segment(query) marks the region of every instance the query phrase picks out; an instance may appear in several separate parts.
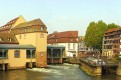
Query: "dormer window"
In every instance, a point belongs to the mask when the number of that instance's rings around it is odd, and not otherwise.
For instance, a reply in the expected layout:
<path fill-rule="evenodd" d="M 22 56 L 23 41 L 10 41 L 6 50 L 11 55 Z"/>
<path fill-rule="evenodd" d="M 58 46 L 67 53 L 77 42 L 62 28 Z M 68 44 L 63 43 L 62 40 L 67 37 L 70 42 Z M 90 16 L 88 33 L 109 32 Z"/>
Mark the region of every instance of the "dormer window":
<path fill-rule="evenodd" d="M 20 29 L 20 33 L 22 33 L 22 29 Z"/>
<path fill-rule="evenodd" d="M 40 30 L 43 31 L 45 29 L 42 27 L 40 27 Z"/>
<path fill-rule="evenodd" d="M 27 29 L 25 27 L 25 32 L 27 32 Z"/>
<path fill-rule="evenodd" d="M 73 41 L 73 39 L 70 40 Z"/>
<path fill-rule="evenodd" d="M 9 39 L 7 40 L 11 42 L 13 40 L 11 38 L 7 38 Z"/>
<path fill-rule="evenodd" d="M 2 41 L 2 38 L 0 38 L 0 41 Z"/>

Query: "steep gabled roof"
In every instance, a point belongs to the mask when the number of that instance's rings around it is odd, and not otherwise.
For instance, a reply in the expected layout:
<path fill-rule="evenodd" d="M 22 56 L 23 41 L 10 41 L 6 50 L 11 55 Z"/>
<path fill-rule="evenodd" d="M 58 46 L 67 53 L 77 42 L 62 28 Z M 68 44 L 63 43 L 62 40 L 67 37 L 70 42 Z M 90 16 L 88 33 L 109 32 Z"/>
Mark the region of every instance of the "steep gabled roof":
<path fill-rule="evenodd" d="M 0 44 L 18 44 L 18 42 L 16 38 L 13 34 L 9 33 L 0 33 Z"/>
<path fill-rule="evenodd" d="M 14 23 L 18 20 L 19 17 L 13 19 L 8 22 L 6 22 L 8 23 L 0 27 L 0 31 L 5 31 L 5 30 L 9 31 Z"/>
<path fill-rule="evenodd" d="M 56 32 L 52 34 L 49 34 L 47 38 L 48 40 L 48 44 L 57 43 L 77 43 L 78 41 L 78 31 L 66 31 L 64 32 Z"/>
<path fill-rule="evenodd" d="M 40 19 L 36 19 L 31 21 L 23 23 L 22 23 L 14 27 L 13 29 L 19 28 L 32 26 L 37 25 L 45 26 L 45 25 Z"/>

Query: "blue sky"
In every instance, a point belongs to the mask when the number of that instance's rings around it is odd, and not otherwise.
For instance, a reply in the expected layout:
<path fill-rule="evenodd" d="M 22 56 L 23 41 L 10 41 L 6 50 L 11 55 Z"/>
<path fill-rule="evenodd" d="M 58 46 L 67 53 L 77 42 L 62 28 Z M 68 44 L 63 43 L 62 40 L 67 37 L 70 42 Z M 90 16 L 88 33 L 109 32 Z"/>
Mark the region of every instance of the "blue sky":
<path fill-rule="evenodd" d="M 47 28 L 49 33 L 52 33 L 54 31 L 59 31 L 78 30 L 80 36 L 85 35 L 86 30 L 90 22 L 93 21 L 98 22 L 96 21 L 102 20 L 108 24 L 109 23 L 113 23 L 121 25 L 121 0 L 1 0 L 0 3 L 0 25 L 3 25 L 8 22 L 8 21 L 21 15 L 28 21 L 39 18 L 46 24 Z"/>

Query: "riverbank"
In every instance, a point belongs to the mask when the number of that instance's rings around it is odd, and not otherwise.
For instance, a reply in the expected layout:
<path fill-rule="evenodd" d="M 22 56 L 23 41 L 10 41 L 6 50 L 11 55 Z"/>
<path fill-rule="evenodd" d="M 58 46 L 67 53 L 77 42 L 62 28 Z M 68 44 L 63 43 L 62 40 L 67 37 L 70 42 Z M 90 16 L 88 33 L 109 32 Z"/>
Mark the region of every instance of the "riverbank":
<path fill-rule="evenodd" d="M 89 72 L 85 67 L 81 66 L 78 67 L 82 69 L 82 71 L 83 71 L 87 74 L 91 76 L 95 76 L 95 75 Z"/>
<path fill-rule="evenodd" d="M 80 58 L 76 57 L 70 57 L 68 58 L 67 58 L 65 62 L 67 63 L 74 64 L 79 64 L 80 62 Z"/>

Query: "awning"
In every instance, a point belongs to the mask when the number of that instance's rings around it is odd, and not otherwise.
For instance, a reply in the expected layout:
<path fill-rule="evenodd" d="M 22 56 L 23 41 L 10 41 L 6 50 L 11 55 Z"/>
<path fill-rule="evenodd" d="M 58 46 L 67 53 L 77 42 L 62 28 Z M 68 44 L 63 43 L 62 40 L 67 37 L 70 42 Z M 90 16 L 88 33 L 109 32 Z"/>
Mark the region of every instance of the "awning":
<path fill-rule="evenodd" d="M 53 49 L 51 48 L 56 49 L 65 49 L 65 46 L 59 45 L 47 45 L 47 49 Z"/>
<path fill-rule="evenodd" d="M 32 45 L 24 45 L 12 44 L 0 44 L 0 49 L 37 49 Z"/>

